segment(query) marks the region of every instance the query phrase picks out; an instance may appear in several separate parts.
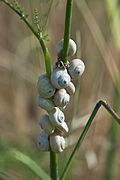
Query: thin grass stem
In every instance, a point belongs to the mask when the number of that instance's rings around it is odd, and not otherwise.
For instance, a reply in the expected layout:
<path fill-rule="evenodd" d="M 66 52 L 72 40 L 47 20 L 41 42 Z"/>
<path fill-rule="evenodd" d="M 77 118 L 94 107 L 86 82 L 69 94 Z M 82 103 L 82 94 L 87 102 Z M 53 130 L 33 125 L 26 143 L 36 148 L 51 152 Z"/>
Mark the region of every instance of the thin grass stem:
<path fill-rule="evenodd" d="M 67 0 L 66 11 L 65 25 L 64 36 L 64 41 L 63 50 L 63 54 L 62 61 L 65 63 L 67 63 L 67 59 L 69 47 L 69 41 L 71 29 L 71 24 L 72 14 L 72 10 L 73 0 Z"/>
<path fill-rule="evenodd" d="M 113 117 L 120 125 L 120 118 L 114 111 L 105 101 L 101 100 L 96 104 L 96 105 L 86 125 L 82 133 L 81 134 L 81 135 L 71 155 L 66 165 L 62 175 L 61 176 L 60 180 L 64 180 L 70 168 L 72 163 L 79 148 L 83 141 L 86 134 L 87 133 L 90 126 L 95 117 L 96 114 L 101 106 L 102 105 Z"/>

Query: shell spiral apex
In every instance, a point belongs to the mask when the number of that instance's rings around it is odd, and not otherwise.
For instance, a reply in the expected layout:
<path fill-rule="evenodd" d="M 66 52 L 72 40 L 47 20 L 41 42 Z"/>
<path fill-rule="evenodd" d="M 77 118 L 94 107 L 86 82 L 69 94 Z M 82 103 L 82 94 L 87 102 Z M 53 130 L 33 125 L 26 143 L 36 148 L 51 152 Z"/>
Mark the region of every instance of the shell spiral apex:
<path fill-rule="evenodd" d="M 83 61 L 79 59 L 76 59 L 72 60 L 69 66 L 68 71 L 71 77 L 74 78 L 79 78 L 83 73 L 85 69 L 85 66 Z"/>
<path fill-rule="evenodd" d="M 45 75 L 47 74 L 45 74 L 41 75 L 38 79 L 37 87 L 38 89 L 39 95 L 44 98 L 49 98 L 53 96 L 55 92 L 55 89 L 50 82 L 49 78 Z"/>
<path fill-rule="evenodd" d="M 71 80 L 71 79 L 68 73 L 67 74 L 67 70 L 63 68 L 56 68 L 51 75 L 51 82 L 54 88 L 55 87 L 57 89 L 59 89 L 66 88 Z"/>

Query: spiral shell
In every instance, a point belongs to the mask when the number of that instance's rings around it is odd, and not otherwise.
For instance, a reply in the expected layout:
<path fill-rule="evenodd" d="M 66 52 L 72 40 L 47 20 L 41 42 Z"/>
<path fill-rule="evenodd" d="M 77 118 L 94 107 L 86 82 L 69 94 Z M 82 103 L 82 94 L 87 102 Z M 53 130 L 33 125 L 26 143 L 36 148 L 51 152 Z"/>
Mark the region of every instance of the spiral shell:
<path fill-rule="evenodd" d="M 49 116 L 45 114 L 43 115 L 42 116 L 40 120 L 40 125 L 43 130 L 49 135 L 53 133 L 55 129 L 55 128 L 51 123 L 49 119 Z"/>
<path fill-rule="evenodd" d="M 49 98 L 53 96 L 55 92 L 55 88 L 51 85 L 49 78 L 45 75 L 47 74 L 43 74 L 39 77 L 37 85 L 38 89 L 39 95 L 44 98 Z"/>
<path fill-rule="evenodd" d="M 75 87 L 73 83 L 71 81 L 66 88 L 65 88 L 67 92 L 69 95 L 73 95 L 75 92 Z"/>
<path fill-rule="evenodd" d="M 42 108 L 49 112 L 50 110 L 51 112 L 54 107 L 54 102 L 53 104 L 52 100 L 43 98 L 39 96 L 38 95 L 37 102 L 38 100 L 38 105 Z"/>
<path fill-rule="evenodd" d="M 72 78 L 76 78 L 80 77 L 83 73 L 84 72 L 85 66 L 82 60 L 78 59 L 73 59 L 75 60 L 72 60 L 69 66 L 68 71 L 70 75 Z"/>
<path fill-rule="evenodd" d="M 51 75 L 51 82 L 54 88 L 55 87 L 57 89 L 59 89 L 66 88 L 71 80 L 71 79 L 68 73 L 67 74 L 67 70 L 64 68 L 56 68 Z"/>
<path fill-rule="evenodd" d="M 53 134 L 54 135 L 50 135 L 50 147 L 52 151 L 58 153 L 63 152 L 63 150 L 64 150 L 66 146 L 65 139 L 61 136 Z"/>
<path fill-rule="evenodd" d="M 54 96 L 54 104 L 58 107 L 60 107 L 64 109 L 69 102 L 70 100 L 70 96 L 66 91 L 65 89 L 61 89 L 57 91 Z"/>
<path fill-rule="evenodd" d="M 49 151 L 49 146 L 48 135 L 43 131 L 42 131 L 39 136 L 38 139 L 38 146 L 41 151 Z"/>
<path fill-rule="evenodd" d="M 73 56 L 76 52 L 76 43 L 71 39 L 69 39 L 69 47 L 68 56 Z M 61 58 L 63 54 L 63 49 L 64 39 L 63 39 L 59 41 L 56 47 L 56 51 L 59 58 L 60 57 Z"/>
<path fill-rule="evenodd" d="M 58 126 L 62 124 L 63 121 L 64 123 L 65 118 L 64 114 L 58 107 L 54 107 L 54 108 L 49 114 L 49 118 L 51 122 L 54 126 Z"/>

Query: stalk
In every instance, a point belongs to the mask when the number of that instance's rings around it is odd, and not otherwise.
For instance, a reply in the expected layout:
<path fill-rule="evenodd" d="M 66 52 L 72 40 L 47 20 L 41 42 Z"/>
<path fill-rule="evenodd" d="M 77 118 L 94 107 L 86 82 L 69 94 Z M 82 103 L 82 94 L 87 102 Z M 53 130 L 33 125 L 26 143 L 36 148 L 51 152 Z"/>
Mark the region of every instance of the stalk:
<path fill-rule="evenodd" d="M 110 148 L 108 150 L 107 157 L 106 166 L 105 179 L 107 180 L 111 180 L 116 178 L 115 165 L 115 157 L 117 144 L 118 128 L 117 124 L 114 122 L 112 122 L 112 123 L 108 137 L 109 138 Z M 114 105 L 113 105 L 117 113 L 118 111 L 119 113 L 120 99 L 119 84 L 116 83 L 116 87 L 114 97 Z M 119 80 L 118 82 L 120 82 Z"/>
<path fill-rule="evenodd" d="M 18 15 L 25 23 L 36 37 L 39 41 L 44 55 L 45 64 L 46 68 L 46 71 L 47 77 L 50 77 L 51 72 L 50 57 L 49 53 L 46 47 L 45 46 L 44 42 L 42 38 L 42 33 L 40 36 L 39 34 L 33 27 L 29 22 L 23 12 L 21 12 L 17 9 L 11 4 L 6 0 L 0 0 L 2 2 L 8 6 L 10 8 L 17 14 L 18 14 Z"/>
<path fill-rule="evenodd" d="M 69 47 L 69 41 L 71 29 L 71 24 L 72 14 L 72 10 L 73 0 L 67 0 L 66 11 L 65 25 L 64 36 L 64 41 L 63 50 L 63 54 L 62 61 L 65 63 L 67 63 L 67 59 Z"/>
<path fill-rule="evenodd" d="M 57 153 L 55 153 L 51 151 L 50 152 L 50 176 L 52 180 L 58 180 L 58 157 Z"/>
<path fill-rule="evenodd" d="M 116 121 L 120 124 L 120 118 L 114 111 L 105 101 L 102 100 L 98 102 L 95 107 L 85 127 L 75 147 L 66 165 L 62 175 L 60 179 L 60 180 L 64 180 L 69 170 L 74 159 L 77 152 L 85 137 L 85 136 L 87 133 L 91 124 L 94 119 L 96 114 L 101 106 L 101 105 L 113 116 Z"/>

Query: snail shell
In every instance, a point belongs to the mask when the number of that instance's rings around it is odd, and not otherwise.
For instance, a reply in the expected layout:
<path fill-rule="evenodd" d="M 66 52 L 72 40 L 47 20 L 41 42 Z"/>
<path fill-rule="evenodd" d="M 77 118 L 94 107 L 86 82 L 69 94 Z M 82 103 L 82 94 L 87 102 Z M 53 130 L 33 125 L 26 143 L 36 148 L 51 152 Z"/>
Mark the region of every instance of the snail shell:
<path fill-rule="evenodd" d="M 53 96 L 55 92 L 55 88 L 51 85 L 49 78 L 45 75 L 47 74 L 44 74 L 40 76 L 38 80 L 37 86 L 38 90 L 40 96 L 44 98 L 49 98 Z"/>
<path fill-rule="evenodd" d="M 49 135 L 53 133 L 55 129 L 55 127 L 50 123 L 49 116 L 45 114 L 43 115 L 42 116 L 40 120 L 40 125 L 43 130 Z"/>
<path fill-rule="evenodd" d="M 54 88 L 55 87 L 57 89 L 59 89 L 66 88 L 71 80 L 71 79 L 68 73 L 67 74 L 67 70 L 64 68 L 56 68 L 51 75 L 51 82 Z"/>
<path fill-rule="evenodd" d="M 52 151 L 58 153 L 63 152 L 64 148 L 65 150 L 66 145 L 65 140 L 62 136 L 57 135 L 53 134 L 55 135 L 50 135 L 50 147 Z"/>
<path fill-rule="evenodd" d="M 58 107 L 65 108 L 67 104 L 68 104 L 70 100 L 70 96 L 66 91 L 65 89 L 61 89 L 57 91 L 54 96 L 54 104 Z"/>
<path fill-rule="evenodd" d="M 64 113 L 57 107 L 55 107 L 49 114 L 49 116 L 50 122 L 54 125 L 52 126 L 56 126 L 54 127 L 59 130 L 59 131 L 63 133 L 67 133 L 68 131 L 68 127 L 65 121 L 64 122 L 65 118 Z"/>
<path fill-rule="evenodd" d="M 75 60 L 72 60 L 69 66 L 68 71 L 70 75 L 72 78 L 76 78 L 80 77 L 83 73 L 84 72 L 85 66 L 82 60 L 78 59 L 73 59 Z"/>
<path fill-rule="evenodd" d="M 38 95 L 37 102 L 38 100 L 38 105 L 42 108 L 49 112 L 50 111 L 54 108 L 54 102 L 53 104 L 52 100 L 43 98 L 39 96 Z"/>
<path fill-rule="evenodd" d="M 69 39 L 69 47 L 68 56 L 73 56 L 76 52 L 76 43 L 71 39 Z M 63 39 L 59 41 L 56 47 L 56 50 L 58 57 L 62 57 L 63 53 L 63 51 L 64 39 Z"/>
<path fill-rule="evenodd" d="M 71 81 L 66 88 L 65 88 L 68 94 L 73 95 L 75 92 L 75 87 L 73 83 Z"/>
<path fill-rule="evenodd" d="M 51 122 L 54 126 L 58 126 L 62 124 L 63 121 L 64 123 L 65 118 L 64 114 L 58 107 L 54 107 L 53 109 L 49 114 L 49 118 Z"/>
<path fill-rule="evenodd" d="M 68 133 L 68 129 L 69 130 L 67 125 L 65 121 L 63 122 L 58 126 L 56 128 L 56 132 L 60 132 L 58 133 L 62 135 Z"/>
<path fill-rule="evenodd" d="M 42 131 L 39 136 L 38 139 L 38 146 L 41 151 L 49 151 L 49 144 L 48 135 L 43 131 Z"/>

